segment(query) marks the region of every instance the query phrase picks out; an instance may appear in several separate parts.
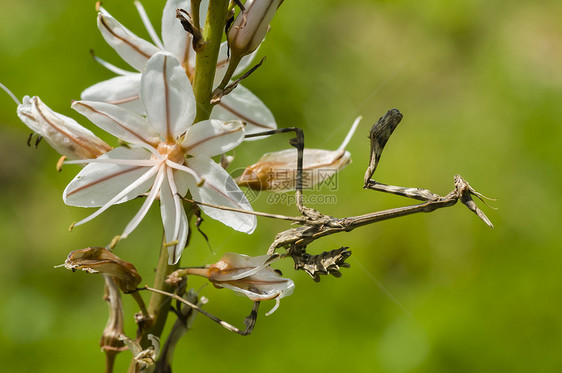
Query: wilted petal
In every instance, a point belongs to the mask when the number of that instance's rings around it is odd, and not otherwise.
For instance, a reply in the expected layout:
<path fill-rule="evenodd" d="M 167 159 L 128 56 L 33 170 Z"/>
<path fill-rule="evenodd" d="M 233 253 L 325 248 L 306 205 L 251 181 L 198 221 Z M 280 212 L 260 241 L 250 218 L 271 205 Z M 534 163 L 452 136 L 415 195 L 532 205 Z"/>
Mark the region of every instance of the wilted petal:
<path fill-rule="evenodd" d="M 148 59 L 154 54 L 161 50 L 147 41 L 140 38 L 128 30 L 112 17 L 107 14 L 99 13 L 98 15 L 98 27 L 107 43 L 110 44 L 121 57 L 134 68 L 142 72 Z"/>
<path fill-rule="evenodd" d="M 132 340 L 125 335 L 121 335 L 120 339 L 120 341 L 121 339 L 131 352 L 134 358 L 139 355 L 143 351 L 141 345 L 137 342 Z"/>
<path fill-rule="evenodd" d="M 189 189 L 194 199 L 198 201 L 210 204 L 229 207 L 249 211 L 253 210 L 246 197 L 226 171 L 219 165 L 209 158 L 204 156 L 196 156 L 187 159 L 187 166 L 191 168 L 205 180 L 202 186 L 197 186 L 194 180 L 189 180 L 190 184 Z M 201 209 L 209 216 L 214 219 L 220 221 L 224 224 L 237 230 L 247 233 L 252 233 L 256 226 L 256 217 L 252 215 L 248 214 L 230 211 L 226 211 L 221 209 L 200 205 Z"/>
<path fill-rule="evenodd" d="M 90 131 L 83 127 L 74 120 L 61 114 L 54 112 L 41 101 L 37 96 L 33 97 L 25 96 L 22 104 L 18 105 L 17 112 L 20 119 L 30 128 L 35 132 L 42 136 L 56 151 L 70 159 L 80 159 L 95 158 L 111 150 L 110 146 L 96 136 Z"/>
<path fill-rule="evenodd" d="M 166 140 L 173 141 L 180 135 L 185 132 L 192 123 L 196 112 L 196 106 L 191 85 L 184 70 L 177 59 L 171 53 L 161 52 L 154 55 L 148 62 L 141 80 L 141 99 L 146 111 L 147 118 L 151 124 Z"/>
<path fill-rule="evenodd" d="M 125 109 L 118 106 L 102 102 L 88 101 L 76 101 L 71 105 L 75 110 L 85 116 L 99 127 L 117 137 L 127 142 L 134 144 L 156 146 L 159 139 L 159 135 L 150 125 L 145 118 L 131 111 Z"/>
<path fill-rule="evenodd" d="M 154 367 L 160 351 L 160 342 L 159 338 L 151 334 L 148 334 L 148 339 L 150 339 L 153 345 L 143 350 L 141 345 L 136 341 L 131 340 L 131 339 L 124 335 L 121 335 L 120 339 L 124 342 L 131 352 L 135 361 L 135 367 L 134 371 L 139 373 L 146 372 L 150 372 L 154 371 Z"/>
<path fill-rule="evenodd" d="M 271 111 L 265 106 L 261 100 L 247 89 L 240 85 L 229 94 L 222 97 L 220 103 L 213 108 L 211 118 L 218 119 L 226 121 L 231 120 L 240 120 L 246 123 L 245 133 L 249 134 L 276 129 L 277 125 Z"/>
<path fill-rule="evenodd" d="M 63 194 L 63 200 L 68 205 L 82 207 L 99 207 L 104 205 L 119 193 L 141 177 L 149 170 L 149 167 L 143 166 L 134 166 L 106 163 L 89 163 L 68 185 Z M 119 160 L 145 160 L 150 159 L 151 155 L 149 152 L 143 149 L 128 149 L 123 147 L 119 147 L 101 156 L 100 159 Z M 145 193 L 152 186 L 152 180 L 148 180 L 132 190 L 116 203 L 121 203 L 135 198 L 140 194 Z"/>
<path fill-rule="evenodd" d="M 244 139 L 244 127 L 241 121 L 235 121 L 225 122 L 217 120 L 207 120 L 194 124 L 185 135 L 185 139 L 181 145 L 187 154 L 192 155 L 205 155 L 210 157 L 224 153 L 239 145 Z"/>
<path fill-rule="evenodd" d="M 79 269 L 91 273 L 104 273 L 112 276 L 122 291 L 127 292 L 135 291 L 142 279 L 136 270 L 134 265 L 121 259 L 117 256 L 106 249 L 102 247 L 90 247 L 83 249 L 74 251 L 69 254 L 64 264 L 65 268 L 75 271 Z"/>
<path fill-rule="evenodd" d="M 120 76 L 98 83 L 87 88 L 81 94 L 81 99 L 83 100 L 104 102 L 120 106 L 120 107 L 142 114 L 144 113 L 144 109 L 141 104 L 139 96 L 141 73 L 136 73 L 134 74 Z"/>
<path fill-rule="evenodd" d="M 176 9 L 181 9 L 191 12 L 191 0 L 167 0 L 163 13 L 162 20 L 162 36 L 165 49 L 175 55 L 180 62 L 187 61 L 189 58 L 190 53 L 195 54 L 191 46 L 191 36 L 183 27 L 176 17 Z"/>
<path fill-rule="evenodd" d="M 161 213 L 167 244 L 176 241 L 178 242 L 168 247 L 169 261 L 170 265 L 177 263 L 179 260 L 186 244 L 189 228 L 186 214 L 178 194 L 182 193 L 185 194 L 187 190 L 187 186 L 184 180 L 183 176 L 176 176 L 176 178 L 181 180 L 178 186 L 175 180 L 171 184 L 168 177 L 165 178 L 160 191 L 160 201 Z M 173 171 L 169 169 L 167 170 L 170 174 Z M 176 171 L 179 175 L 181 172 Z"/>

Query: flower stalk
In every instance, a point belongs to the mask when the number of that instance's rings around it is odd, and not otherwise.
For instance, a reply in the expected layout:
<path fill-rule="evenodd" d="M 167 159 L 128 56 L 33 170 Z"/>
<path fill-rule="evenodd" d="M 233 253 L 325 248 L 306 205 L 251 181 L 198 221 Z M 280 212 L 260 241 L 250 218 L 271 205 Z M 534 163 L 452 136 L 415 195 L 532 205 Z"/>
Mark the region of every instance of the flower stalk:
<path fill-rule="evenodd" d="M 148 307 L 148 313 L 151 317 L 153 321 L 152 325 L 148 330 L 143 333 L 141 345 L 144 346 L 148 343 L 147 335 L 150 334 L 160 337 L 168 316 L 171 300 L 170 298 L 157 293 L 152 293 Z M 156 271 L 153 285 L 155 288 L 167 291 L 173 291 L 173 287 L 169 285 L 165 282 L 166 278 L 179 267 L 179 263 L 172 265 L 168 265 L 168 249 L 165 237 L 163 237 L 162 245 L 160 253 L 158 265 Z"/>
<path fill-rule="evenodd" d="M 152 343 L 148 337 L 150 335 L 160 338 L 166 322 L 172 299 L 159 293 L 152 292 L 149 302 L 147 312 L 152 322 L 151 326 L 147 329 L 139 328 L 139 333 L 138 338 L 140 346 L 146 348 Z M 179 267 L 179 263 L 168 265 L 168 249 L 166 242 L 165 234 L 163 234 L 163 238 L 154 280 L 153 286 L 158 289 L 169 291 L 173 291 L 173 287 L 169 285 L 165 282 L 166 278 Z M 137 362 L 133 356 L 129 368 L 128 373 L 135 373 L 137 370 Z"/>
<path fill-rule="evenodd" d="M 220 46 L 226 18 L 228 13 L 229 0 L 215 0 L 210 2 L 203 32 L 203 46 L 197 51 L 195 75 L 193 83 L 193 88 L 197 106 L 197 111 L 195 123 L 209 119 L 212 109 L 211 99 Z"/>

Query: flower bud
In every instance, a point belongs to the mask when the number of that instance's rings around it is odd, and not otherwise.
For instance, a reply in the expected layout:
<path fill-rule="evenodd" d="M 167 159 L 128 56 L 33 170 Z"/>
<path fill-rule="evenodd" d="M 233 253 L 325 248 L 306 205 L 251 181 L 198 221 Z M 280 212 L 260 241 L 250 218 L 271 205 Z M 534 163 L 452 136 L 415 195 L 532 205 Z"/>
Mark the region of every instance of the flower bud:
<path fill-rule="evenodd" d="M 245 4 L 245 10 L 239 13 L 228 33 L 228 40 L 233 56 L 241 57 L 249 54 L 256 50 L 264 38 L 269 24 L 282 1 L 283 0 L 248 0 Z"/>
<path fill-rule="evenodd" d="M 54 112 L 47 106 L 36 96 L 33 97 L 25 96 L 22 104 L 18 105 L 17 112 L 20 119 L 31 129 L 46 140 L 57 152 L 70 159 L 89 159 L 98 157 L 112 149 L 109 145 L 72 119 L 61 114 Z"/>

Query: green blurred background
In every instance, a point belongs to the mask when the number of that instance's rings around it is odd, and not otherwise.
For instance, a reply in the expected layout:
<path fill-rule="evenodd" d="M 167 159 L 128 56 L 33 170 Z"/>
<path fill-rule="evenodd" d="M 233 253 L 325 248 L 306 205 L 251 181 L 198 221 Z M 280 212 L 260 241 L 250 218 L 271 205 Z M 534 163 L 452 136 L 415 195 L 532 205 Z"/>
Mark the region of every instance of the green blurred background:
<path fill-rule="evenodd" d="M 349 245 L 353 253 L 341 279 L 328 277 L 316 284 L 303 272 L 294 273 L 288 260 L 278 266 L 297 283 L 295 291 L 272 317 L 262 315 L 272 304 L 263 305 L 255 332 L 247 338 L 233 334 L 200 316 L 176 351 L 175 371 L 220 371 L 485 372 L 558 372 L 562 370 L 562 253 L 561 236 L 556 228 L 561 216 L 562 34 L 562 3 L 556 0 L 536 2 L 512 1 L 287 1 L 282 5 L 259 55 L 268 56 L 264 65 L 244 83 L 271 108 L 280 126 L 296 125 L 305 129 L 308 148 L 336 149 L 357 114 L 365 117 L 349 148 L 355 161 L 338 175 L 337 204 L 311 205 L 334 216 L 348 216 L 413 203 L 403 198 L 361 190 L 362 180 L 368 157 L 368 128 L 390 108 L 399 108 L 405 117 L 387 146 L 376 174 L 377 180 L 396 185 L 423 187 L 444 195 L 452 189 L 454 173 L 461 173 L 479 192 L 498 198 L 497 211 L 481 206 L 497 227 L 492 230 L 461 205 L 427 214 L 388 221 L 320 240 L 309 247 L 313 253 Z M 0 95 L 0 233 L 2 248 L 0 267 L 0 352 L 2 372 L 102 372 L 104 357 L 97 344 L 106 320 L 102 278 L 55 268 L 72 249 L 104 245 L 125 226 L 141 201 L 114 207 L 95 220 L 68 233 L 67 227 L 90 212 L 63 205 L 60 194 L 80 168 L 67 165 L 60 174 L 54 170 L 58 155 L 43 142 L 36 151 L 25 144 L 29 130 L 16 118 L 14 103 L 4 94 Z M 114 76 L 91 59 L 88 49 L 123 67 L 127 67 L 103 40 L 96 27 L 94 1 L 2 1 L 0 20 L 0 80 L 18 95 L 39 95 L 48 106 L 103 134 L 68 107 L 91 84 Z M 185 266 L 215 262 L 223 252 L 235 251 L 252 255 L 262 255 L 277 232 L 289 227 L 286 223 L 259 219 L 259 229 L 251 237 L 231 230 L 208 218 L 204 224 L 215 256 L 197 233 L 181 261 Z M 161 235 L 158 209 L 154 206 L 142 225 L 115 252 L 137 266 L 145 281 L 150 284 Z M 205 309 L 239 326 L 252 307 L 248 300 L 208 285 L 200 292 L 211 300 Z M 236 150 L 235 169 L 255 162 L 263 152 L 288 147 L 281 137 L 244 145 Z M 131 1 L 106 0 L 103 5 L 119 20 L 142 37 L 148 38 Z M 295 214 L 295 207 L 269 203 L 264 193 L 254 203 L 255 210 Z M 158 30 L 163 1 L 142 2 Z M 133 303 L 126 298 L 127 333 L 134 336 Z M 130 356 L 127 351 L 118 358 L 118 371 L 125 371 Z M 198 289 L 204 282 L 195 280 L 190 284 Z M 316 194 L 334 194 L 324 188 Z"/>

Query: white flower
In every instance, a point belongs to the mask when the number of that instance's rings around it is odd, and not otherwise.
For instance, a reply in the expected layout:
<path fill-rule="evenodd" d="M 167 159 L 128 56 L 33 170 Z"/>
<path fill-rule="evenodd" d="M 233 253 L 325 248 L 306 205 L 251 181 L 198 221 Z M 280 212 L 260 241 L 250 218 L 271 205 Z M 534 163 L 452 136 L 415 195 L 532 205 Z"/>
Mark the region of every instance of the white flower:
<path fill-rule="evenodd" d="M 72 107 L 103 129 L 132 145 L 128 147 L 119 147 L 94 160 L 74 161 L 69 163 L 90 163 L 72 180 L 64 191 L 63 198 L 66 204 L 81 207 L 100 207 L 95 213 L 75 224 L 80 225 L 96 217 L 112 205 L 130 200 L 150 190 L 140 210 L 128 224 L 121 237 L 127 237 L 139 224 L 155 199 L 159 196 L 166 241 L 169 245 L 169 263 L 177 263 L 185 245 L 188 233 L 188 221 L 180 198 L 189 190 L 195 200 L 211 204 L 253 211 L 244 195 L 224 169 L 209 157 L 226 152 L 241 143 L 245 137 L 242 122 L 225 122 L 217 120 L 207 120 L 192 125 L 195 115 L 195 102 L 191 85 L 178 60 L 168 52 L 158 52 L 148 60 L 140 84 L 140 99 L 146 113 L 146 118 L 121 107 L 106 103 L 86 101 L 74 102 Z M 203 206 L 202 210 L 208 215 L 239 231 L 250 233 L 256 228 L 255 216 Z"/>
<path fill-rule="evenodd" d="M 226 288 L 243 294 L 253 301 L 259 301 L 275 299 L 277 304 L 266 315 L 273 313 L 279 307 L 279 300 L 284 297 L 292 294 L 294 287 L 294 282 L 290 279 L 282 277 L 281 272 L 270 267 L 270 264 L 279 258 L 277 254 L 252 257 L 246 255 L 229 252 L 222 256 L 221 260 L 205 268 L 187 268 L 178 270 L 174 273 L 196 275 L 205 277 L 218 288 Z"/>
<path fill-rule="evenodd" d="M 193 82 L 196 54 L 192 47 L 192 37 L 183 28 L 176 16 L 176 9 L 191 10 L 191 0 L 168 0 L 165 6 L 162 21 L 162 43 L 156 33 L 140 3 L 135 1 L 137 8 L 154 44 L 140 38 L 127 29 L 111 16 L 105 9 L 101 8 L 98 17 L 98 26 L 104 38 L 126 62 L 139 72 L 128 72 L 99 59 L 103 65 L 120 76 L 96 84 L 83 91 L 81 95 L 82 100 L 100 101 L 110 103 L 128 108 L 140 114 L 144 114 L 142 106 L 139 100 L 139 91 L 141 74 L 148 59 L 155 53 L 162 51 L 167 51 L 171 53 L 180 61 L 186 75 Z M 255 133 L 277 128 L 274 117 L 268 108 L 252 93 L 247 89 L 239 85 L 232 92 L 222 98 L 220 103 L 215 106 L 211 115 L 211 119 L 230 120 L 241 120 L 246 122 L 246 133 Z M 227 55 L 227 42 L 221 44 L 215 77 L 215 88 L 223 78 L 227 68 L 229 59 Z M 234 74 L 239 74 L 248 68 L 254 55 L 250 55 L 243 59 Z M 209 0 L 201 1 L 200 10 L 200 21 L 204 22 Z"/>

